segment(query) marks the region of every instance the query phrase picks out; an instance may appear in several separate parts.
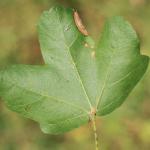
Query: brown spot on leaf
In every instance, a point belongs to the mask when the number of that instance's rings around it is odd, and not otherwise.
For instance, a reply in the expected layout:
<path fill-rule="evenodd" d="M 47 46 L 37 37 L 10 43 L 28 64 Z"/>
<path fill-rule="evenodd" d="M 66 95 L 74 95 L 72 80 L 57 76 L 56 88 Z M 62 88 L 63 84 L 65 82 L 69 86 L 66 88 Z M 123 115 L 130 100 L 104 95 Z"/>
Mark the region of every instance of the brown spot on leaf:
<path fill-rule="evenodd" d="M 92 51 L 91 53 L 91 57 L 94 58 L 95 58 L 95 51 Z"/>
<path fill-rule="evenodd" d="M 74 11 L 74 15 L 73 13 L 75 23 L 78 29 L 83 35 L 88 36 L 89 35 L 84 25 L 83 24 L 81 19 L 77 11 Z"/>
<path fill-rule="evenodd" d="M 90 46 L 86 43 L 83 45 L 87 48 L 90 48 Z"/>

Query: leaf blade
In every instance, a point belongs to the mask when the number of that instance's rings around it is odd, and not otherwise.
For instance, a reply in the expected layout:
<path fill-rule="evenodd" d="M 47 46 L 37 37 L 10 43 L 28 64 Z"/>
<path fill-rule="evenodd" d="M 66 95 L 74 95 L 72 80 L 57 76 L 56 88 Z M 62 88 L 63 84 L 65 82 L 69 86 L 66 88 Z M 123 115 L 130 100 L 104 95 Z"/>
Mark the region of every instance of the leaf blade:
<path fill-rule="evenodd" d="M 111 112 L 111 111 L 120 106 L 131 91 L 144 74 L 146 70 L 148 65 L 149 59 L 147 56 L 144 56 L 140 55 L 139 46 L 139 40 L 135 32 L 129 23 L 125 21 L 122 17 L 115 17 L 109 20 L 108 20 L 104 28 L 104 32 L 102 36 L 101 42 L 98 47 L 97 56 L 98 54 L 97 58 L 99 61 L 99 68 L 101 68 L 100 74 L 101 74 L 100 78 L 101 78 L 99 82 L 104 86 L 101 87 L 101 91 L 97 99 L 97 107 L 99 110 L 99 115 L 104 115 Z M 121 86 L 109 88 L 109 84 L 112 84 L 113 82 L 117 82 L 118 78 L 121 82 L 124 77 L 125 76 L 130 73 L 131 72 L 130 76 L 136 77 L 131 80 L 129 78 L 125 78 L 124 80 L 124 84 L 120 85 Z M 116 107 L 111 108 L 111 106 L 107 103 L 114 103 L 113 101 L 117 102 L 116 103 Z M 111 110 L 109 112 L 107 109 L 105 113 L 103 106 L 105 109 L 107 104 L 107 108 Z M 140 65 L 140 69 L 136 69 L 139 71 L 132 71 Z M 126 88 L 130 89 L 126 94 Z M 118 101 L 115 100 L 119 97 Z"/>
<path fill-rule="evenodd" d="M 54 123 L 72 118 L 74 116 L 83 115 L 84 113 L 83 121 L 87 118 L 88 114 L 87 110 L 76 103 L 73 103 L 77 101 L 76 100 L 71 102 L 67 101 L 67 96 L 65 100 L 60 99 L 60 97 L 64 96 L 58 93 L 57 92 L 57 97 L 56 97 L 49 95 L 53 93 L 49 92 L 50 88 L 52 87 L 46 84 L 47 82 L 51 83 L 49 78 L 45 77 L 50 74 L 50 70 L 49 66 L 42 66 L 44 67 L 38 66 L 16 65 L 18 66 L 14 66 L 10 67 L 3 71 L 3 76 L 1 72 L 2 80 L 0 86 L 0 93 L 3 98 L 4 98 L 5 102 L 10 109 L 26 117 L 34 120 L 40 123 L 46 123 L 50 122 L 54 124 Z M 76 122 L 79 124 L 84 122 L 80 120 Z M 68 128 L 65 129 L 67 130 L 71 128 L 70 126 L 69 128 L 69 122 L 68 124 Z M 59 79 L 59 84 L 60 86 L 61 82 Z M 80 105 L 82 103 L 81 99 L 80 101 Z M 51 79 L 53 82 L 54 80 L 55 79 Z M 52 74 L 51 73 L 51 78 L 52 78 Z M 61 84 L 65 84 L 64 82 Z M 55 87 L 56 88 L 58 89 L 58 87 Z M 41 82 L 38 81 L 41 80 Z M 54 87 L 54 84 L 52 86 Z M 32 76 L 29 75 L 31 74 Z M 71 88 L 70 86 L 69 89 Z"/>
<path fill-rule="evenodd" d="M 59 7 L 54 7 L 48 12 L 43 13 L 38 27 L 39 33 L 39 35 L 43 35 L 42 37 L 40 36 L 40 43 L 44 59 L 45 59 L 45 62 L 52 65 L 54 60 L 54 63 L 60 63 L 56 66 L 65 66 L 65 71 L 70 70 L 68 71 L 69 73 L 72 68 L 72 72 L 74 72 L 78 79 L 78 81 L 81 85 L 83 91 L 90 107 L 91 108 L 92 106 L 84 85 L 81 78 L 75 63 L 73 57 L 70 52 L 72 46 L 77 39 L 78 38 L 80 39 L 81 37 L 81 41 L 83 40 L 83 36 L 77 29 L 77 28 L 74 23 L 73 16 L 73 10 L 69 9 L 67 9 L 65 10 L 64 8 L 57 6 Z M 46 35 L 48 27 L 51 27 L 51 30 L 56 30 L 54 31 L 58 34 L 53 35 L 53 36 L 59 44 L 57 44 L 47 36 Z M 53 22 L 49 22 L 47 26 L 47 21 L 54 15 L 55 17 L 55 21 Z M 53 57 L 53 61 L 50 61 L 50 58 Z M 59 56 L 60 58 L 59 60 L 55 57 Z M 51 45 L 49 45 L 49 44 L 51 40 Z M 60 47 L 57 47 L 57 45 L 60 45 Z M 55 29 L 56 25 L 58 27 Z M 53 31 L 49 31 L 50 33 Z M 63 41 L 63 43 L 60 42 Z M 51 46 L 52 44 L 53 46 L 53 47 Z M 44 46 L 47 45 L 46 47 Z M 67 27 L 67 31 L 66 29 Z M 46 44 L 45 42 L 46 40 Z M 54 56 L 53 54 L 54 52 Z M 61 60 L 62 58 L 62 62 Z"/>
<path fill-rule="evenodd" d="M 59 6 L 60 7 L 54 7 L 49 11 L 43 13 L 39 22 L 38 28 L 40 43 L 42 54 L 45 61 L 45 65 L 41 66 L 19 65 L 10 67 L 0 72 L 0 94 L 5 100 L 10 109 L 19 113 L 26 117 L 39 122 L 41 129 L 45 132 L 54 134 L 66 132 L 83 124 L 88 122 L 91 117 L 93 108 L 97 109 L 97 116 L 105 115 L 111 112 L 121 105 L 126 98 L 146 71 L 150 57 L 140 55 L 139 40 L 134 30 L 129 23 L 118 17 L 107 20 L 102 37 L 97 47 L 93 47 L 94 43 L 90 36 L 85 37 L 77 28 L 73 19 L 73 10 L 64 8 Z"/>

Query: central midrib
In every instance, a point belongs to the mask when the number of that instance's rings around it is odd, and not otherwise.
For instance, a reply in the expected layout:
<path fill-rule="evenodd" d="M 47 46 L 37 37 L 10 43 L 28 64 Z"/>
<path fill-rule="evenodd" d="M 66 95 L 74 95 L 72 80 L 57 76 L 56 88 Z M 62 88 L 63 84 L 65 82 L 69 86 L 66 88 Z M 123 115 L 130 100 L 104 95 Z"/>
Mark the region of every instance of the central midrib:
<path fill-rule="evenodd" d="M 66 49 L 67 47 L 67 52 L 71 59 L 71 62 L 75 71 L 75 73 L 77 77 L 78 81 L 79 79 L 79 83 L 80 83 L 85 94 L 85 96 L 87 100 L 91 110 L 92 110 L 93 107 L 90 101 L 90 98 L 89 98 L 83 83 L 79 73 L 76 65 L 71 54 L 70 53 L 70 48 L 66 43 L 66 39 L 64 33 L 63 27 L 61 26 L 61 22 L 59 17 L 59 13 L 57 13 L 58 15 L 57 14 L 59 22 L 61 29 L 63 37 L 64 37 L 65 43 Z M 73 44 L 76 40 L 72 43 Z"/>

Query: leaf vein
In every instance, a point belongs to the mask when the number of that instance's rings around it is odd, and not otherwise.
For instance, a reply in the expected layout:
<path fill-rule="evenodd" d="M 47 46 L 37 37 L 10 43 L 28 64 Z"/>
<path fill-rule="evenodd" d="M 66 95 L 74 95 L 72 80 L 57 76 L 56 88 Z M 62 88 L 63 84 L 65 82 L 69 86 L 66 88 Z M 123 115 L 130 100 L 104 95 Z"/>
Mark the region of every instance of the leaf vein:
<path fill-rule="evenodd" d="M 60 124 L 64 122 L 73 120 L 74 119 L 82 117 L 87 116 L 86 114 L 82 114 L 78 115 L 74 117 L 65 119 L 66 120 L 60 121 L 57 123 L 49 123 L 47 124 L 57 125 L 55 124 Z"/>
<path fill-rule="evenodd" d="M 70 48 L 66 43 L 65 41 L 65 47 L 66 45 L 67 51 L 65 52 L 67 52 L 71 59 L 71 62 L 76 73 L 77 78 L 79 81 L 85 94 L 87 100 L 90 106 L 91 109 L 92 107 L 92 106 L 89 98 L 86 91 L 82 81 L 79 73 L 75 63 L 71 54 L 70 53 Z M 57 16 L 60 23 L 60 26 L 62 30 L 62 34 L 64 38 L 64 40 L 66 40 L 64 33 L 63 27 L 61 25 L 61 21 L 57 12 Z M 77 40 L 73 41 L 75 42 Z M 71 44 L 72 46 L 73 44 L 73 43 Z"/>
<path fill-rule="evenodd" d="M 16 84 L 12 82 L 11 83 L 18 87 L 23 89 L 32 93 L 37 94 L 44 97 L 55 100 L 56 101 L 62 103 L 64 103 L 71 106 L 82 110 L 87 113 L 88 113 L 87 110 L 86 110 L 79 106 L 71 103 L 69 103 L 64 100 L 54 97 L 47 95 L 43 93 L 39 93 L 35 91 L 32 89 L 27 89 L 24 87 Z M 42 100 L 37 100 L 39 101 L 32 102 L 34 103 Z M 31 104 L 33 103 L 28 103 Z"/>

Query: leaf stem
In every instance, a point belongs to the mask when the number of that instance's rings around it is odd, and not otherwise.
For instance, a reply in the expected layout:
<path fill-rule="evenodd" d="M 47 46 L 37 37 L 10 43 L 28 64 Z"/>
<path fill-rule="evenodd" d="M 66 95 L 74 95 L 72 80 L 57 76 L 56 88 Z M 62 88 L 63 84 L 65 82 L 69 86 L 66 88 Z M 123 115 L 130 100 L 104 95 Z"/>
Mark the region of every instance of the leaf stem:
<path fill-rule="evenodd" d="M 95 150 L 99 150 L 98 137 L 96 125 L 95 119 L 95 115 L 93 118 L 92 116 L 92 121 L 91 119 L 93 128 L 95 140 Z"/>

